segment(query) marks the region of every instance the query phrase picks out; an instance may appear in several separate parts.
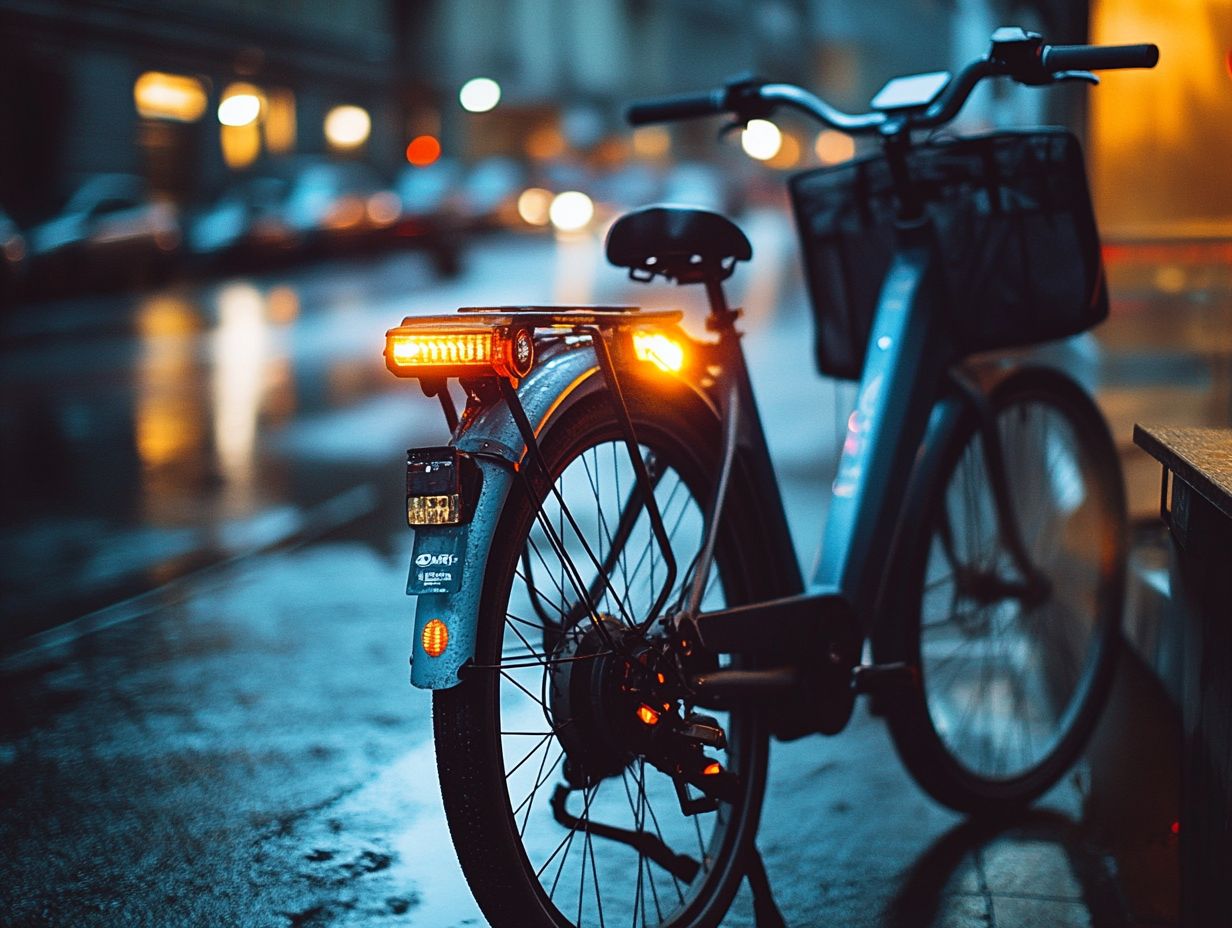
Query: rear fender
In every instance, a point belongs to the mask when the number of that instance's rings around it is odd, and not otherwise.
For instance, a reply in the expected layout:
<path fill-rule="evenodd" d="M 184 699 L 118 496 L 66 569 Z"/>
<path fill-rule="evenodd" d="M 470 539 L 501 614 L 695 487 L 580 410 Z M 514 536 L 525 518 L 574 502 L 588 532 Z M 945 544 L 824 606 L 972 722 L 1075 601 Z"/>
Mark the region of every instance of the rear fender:
<path fill-rule="evenodd" d="M 482 473 L 482 489 L 469 523 L 451 526 L 426 526 L 417 528 L 407 593 L 414 593 L 417 558 L 432 553 L 449 552 L 461 560 L 460 588 L 454 593 L 418 594 L 411 659 L 411 684 L 424 689 L 445 689 L 459 684 L 461 667 L 474 658 L 479 610 L 488 556 L 495 532 L 517 470 L 527 450 L 505 401 L 497 398 L 477 412 L 464 418 L 452 444 L 475 459 Z M 567 348 L 540 362 L 521 383 L 517 395 L 537 435 L 541 434 L 551 420 L 603 386 L 593 348 L 583 345 Z M 448 632 L 448 645 L 438 657 L 432 657 L 423 648 L 424 627 L 433 619 L 443 622 Z"/>
<path fill-rule="evenodd" d="M 417 528 L 408 595 L 416 578 L 414 559 L 422 554 L 451 552 L 460 558 L 462 572 L 457 592 L 418 595 L 411 663 L 411 684 L 426 689 L 447 689 L 460 683 L 459 671 L 474 658 L 480 605 L 488 556 L 510 490 L 528 450 L 504 398 L 496 396 L 478 411 L 465 414 L 452 443 L 461 451 L 470 454 L 483 472 L 482 490 L 469 524 Z M 583 399 L 605 388 L 594 349 L 587 339 L 575 343 L 561 342 L 551 347 L 521 383 L 516 393 L 537 438 L 551 423 Z M 717 416 L 716 406 L 702 387 L 683 376 L 670 375 L 682 395 L 699 404 L 699 411 Z M 423 628 L 434 619 L 442 621 L 448 632 L 448 646 L 438 657 L 431 657 L 423 648 Z M 637 371 L 622 371 L 622 383 L 637 379 Z"/>

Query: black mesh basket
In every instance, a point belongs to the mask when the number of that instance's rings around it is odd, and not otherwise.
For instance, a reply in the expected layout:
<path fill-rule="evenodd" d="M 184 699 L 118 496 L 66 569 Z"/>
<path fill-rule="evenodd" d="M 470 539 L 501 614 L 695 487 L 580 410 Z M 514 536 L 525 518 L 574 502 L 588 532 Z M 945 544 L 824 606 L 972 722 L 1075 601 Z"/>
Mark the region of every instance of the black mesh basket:
<path fill-rule="evenodd" d="M 963 354 L 1022 346 L 1080 333 L 1107 317 L 1107 304 L 1098 239 L 1079 142 L 1068 131 L 1046 129 L 993 134 L 931 143 L 914 148 L 909 157 L 911 175 L 923 195 L 936 228 L 944 263 L 953 336 Z M 858 379 L 879 294 L 895 248 L 895 199 L 886 162 L 880 155 L 793 176 L 790 190 L 803 250 L 806 277 L 816 321 L 816 357 L 821 372 L 833 377 Z"/>

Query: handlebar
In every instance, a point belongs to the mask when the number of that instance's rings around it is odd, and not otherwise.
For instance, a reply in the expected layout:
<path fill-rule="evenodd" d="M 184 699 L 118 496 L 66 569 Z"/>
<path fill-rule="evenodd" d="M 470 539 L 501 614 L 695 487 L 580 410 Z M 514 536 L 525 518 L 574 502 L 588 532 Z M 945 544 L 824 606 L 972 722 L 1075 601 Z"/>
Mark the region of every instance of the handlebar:
<path fill-rule="evenodd" d="M 629 124 L 635 126 L 653 123 L 672 121 L 716 115 L 726 111 L 725 101 L 728 91 L 724 88 L 707 92 L 680 95 L 635 103 L 627 109 L 626 118 Z"/>
<path fill-rule="evenodd" d="M 1040 36 L 1014 27 L 1004 27 L 995 31 L 989 56 L 971 62 L 952 78 L 936 98 L 927 104 L 901 110 L 852 114 L 841 111 L 798 85 L 741 80 L 711 91 L 662 98 L 632 104 L 625 113 L 628 123 L 633 126 L 730 113 L 739 123 L 770 115 L 779 105 L 792 107 L 837 130 L 854 135 L 880 131 L 892 135 L 908 130 L 938 127 L 954 118 L 978 83 L 986 77 L 1005 76 L 1025 84 L 1040 85 L 1076 78 L 1096 80 L 1088 71 L 1128 68 L 1151 68 L 1158 62 L 1158 47 L 1152 44 L 1113 46 L 1072 45 L 1044 46 Z"/>
<path fill-rule="evenodd" d="M 1158 47 L 1152 44 L 1137 44 L 1116 46 L 1073 45 L 1044 46 L 1040 55 L 1041 65 L 1046 72 L 1077 70 L 1100 70 L 1155 67 L 1159 57 Z"/>

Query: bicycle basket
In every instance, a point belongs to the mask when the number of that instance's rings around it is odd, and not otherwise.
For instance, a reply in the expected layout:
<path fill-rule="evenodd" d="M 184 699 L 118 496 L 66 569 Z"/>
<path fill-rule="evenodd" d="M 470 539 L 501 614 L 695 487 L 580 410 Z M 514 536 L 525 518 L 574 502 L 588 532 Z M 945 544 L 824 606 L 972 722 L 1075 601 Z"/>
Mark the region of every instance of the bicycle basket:
<path fill-rule="evenodd" d="M 909 157 L 911 176 L 923 195 L 936 230 L 944 267 L 954 339 L 963 355 L 1036 343 L 1079 333 L 1095 325 L 1108 314 L 1098 237 L 1080 147 L 1075 136 L 1059 128 L 1007 132 L 928 143 L 913 150 Z M 804 256 L 805 272 L 816 323 L 816 359 L 823 375 L 858 379 L 879 294 L 895 248 L 895 200 L 887 163 L 880 155 L 796 175 L 789 185 Z"/>

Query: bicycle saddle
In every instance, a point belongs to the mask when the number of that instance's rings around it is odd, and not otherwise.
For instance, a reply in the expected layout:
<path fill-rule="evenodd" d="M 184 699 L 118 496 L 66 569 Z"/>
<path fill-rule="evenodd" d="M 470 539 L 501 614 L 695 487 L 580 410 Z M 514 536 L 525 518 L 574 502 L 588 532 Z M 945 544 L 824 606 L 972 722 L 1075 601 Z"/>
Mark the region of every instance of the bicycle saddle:
<path fill-rule="evenodd" d="M 720 214 L 697 208 L 667 205 L 647 207 L 625 214 L 612 225 L 606 240 L 606 255 L 609 262 L 618 267 L 628 267 L 632 279 L 646 281 L 659 274 L 680 284 L 706 281 L 709 277 L 724 280 L 732 274 L 736 261 L 749 260 L 752 254 L 751 246 L 746 236 L 735 224 Z"/>

